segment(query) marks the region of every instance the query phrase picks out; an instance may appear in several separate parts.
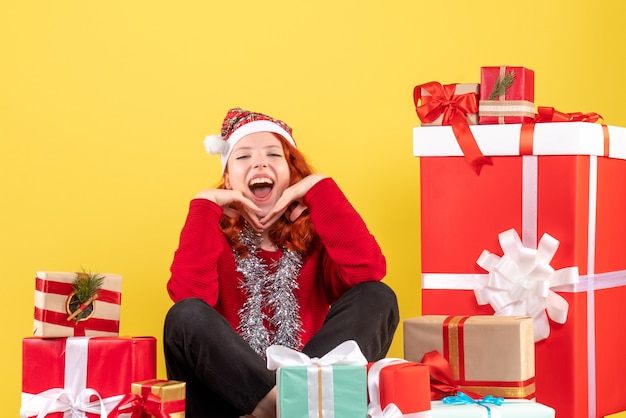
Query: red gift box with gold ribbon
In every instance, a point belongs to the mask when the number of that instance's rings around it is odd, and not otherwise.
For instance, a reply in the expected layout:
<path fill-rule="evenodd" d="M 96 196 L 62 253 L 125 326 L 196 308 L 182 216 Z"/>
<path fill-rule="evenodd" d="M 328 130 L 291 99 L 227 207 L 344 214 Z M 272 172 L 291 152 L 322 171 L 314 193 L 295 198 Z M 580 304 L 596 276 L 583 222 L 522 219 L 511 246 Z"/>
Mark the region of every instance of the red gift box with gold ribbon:
<path fill-rule="evenodd" d="M 103 411 L 111 412 L 130 391 L 132 383 L 156 378 L 156 339 L 152 337 L 86 337 L 48 338 L 30 337 L 23 339 L 22 401 L 21 416 L 30 417 L 40 414 L 49 418 L 63 417 L 64 413 L 93 418 L 102 416 Z"/>
<path fill-rule="evenodd" d="M 525 123 L 533 121 L 535 115 L 534 92 L 534 72 L 524 67 L 516 66 L 481 66 L 479 112 L 479 124 Z"/>
<path fill-rule="evenodd" d="M 122 276 L 115 274 L 98 274 L 102 279 L 102 285 L 93 299 L 88 305 L 83 304 L 81 308 L 88 314 L 81 318 L 76 316 L 72 309 L 73 298 L 75 293 L 72 283 L 83 273 L 41 271 L 36 273 L 34 300 L 34 336 L 50 338 L 77 336 L 118 336 L 122 290 Z"/>
<path fill-rule="evenodd" d="M 535 363 L 532 319 L 528 317 L 500 316 L 465 316 L 425 315 L 420 317 L 410 318 L 404 321 L 404 356 L 407 360 L 426 363 L 425 355 L 434 351 L 440 353 L 449 364 L 451 379 L 443 379 L 450 389 L 441 394 L 445 396 L 455 396 L 457 390 L 483 396 L 492 395 L 496 397 L 535 399 Z M 439 364 L 439 373 L 432 372 L 433 377 L 446 372 Z M 443 396 L 434 396 L 433 400 L 440 400 Z"/>
<path fill-rule="evenodd" d="M 626 244 L 626 196 L 622 191 L 626 188 L 626 128 L 587 122 L 548 122 L 531 124 L 473 125 L 471 129 L 479 147 L 494 163 L 484 168 L 479 176 L 469 169 L 450 126 L 414 128 L 414 155 L 420 157 L 422 289 L 422 314 L 427 315 L 491 315 L 495 312 L 506 313 L 509 307 L 532 306 L 539 325 L 548 329 L 536 346 L 536 401 L 555 408 L 558 416 L 573 418 L 608 415 L 626 409 L 626 400 L 614 384 L 626 376 L 626 363 L 618 361 L 626 350 L 626 334 L 614 331 L 616 319 L 626 314 L 626 258 L 622 255 Z M 498 269 L 488 270 L 477 264 L 482 254 L 507 261 L 509 270 L 524 272 L 525 266 L 515 264 L 510 248 L 524 262 L 529 262 L 538 269 L 518 275 L 521 281 L 511 288 L 533 296 L 494 308 L 491 304 L 479 305 L 477 295 L 498 277 Z M 575 267 L 579 274 L 575 282 L 561 283 L 558 274 Z M 500 239 L 514 230 L 512 246 Z M 542 278 L 535 283 L 525 280 L 534 275 Z M 567 120 L 576 114 L 564 114 Z M 529 285 L 541 285 L 539 291 Z"/>

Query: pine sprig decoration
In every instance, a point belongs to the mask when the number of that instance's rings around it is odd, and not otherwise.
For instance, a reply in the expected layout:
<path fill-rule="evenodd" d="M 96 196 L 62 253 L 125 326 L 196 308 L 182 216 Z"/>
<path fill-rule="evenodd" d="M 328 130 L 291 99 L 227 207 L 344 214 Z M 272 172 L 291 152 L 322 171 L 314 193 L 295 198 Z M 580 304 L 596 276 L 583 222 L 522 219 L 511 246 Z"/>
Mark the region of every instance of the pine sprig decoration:
<path fill-rule="evenodd" d="M 103 284 L 105 277 L 101 275 L 88 273 L 84 271 L 81 273 L 77 273 L 77 277 L 72 284 L 74 292 L 68 300 L 68 304 L 67 311 L 69 316 L 67 318 L 68 321 L 74 320 L 78 323 L 80 320 L 89 316 L 89 312 L 93 312 L 93 303 L 98 297 L 98 293 Z"/>
<path fill-rule="evenodd" d="M 488 98 L 488 100 L 496 100 L 497 98 L 506 94 L 515 81 L 515 72 L 511 71 L 512 72 L 505 73 L 503 77 L 502 76 L 498 76 L 494 84 L 493 89 Z"/>
<path fill-rule="evenodd" d="M 80 303 L 85 303 L 99 291 L 104 281 L 105 277 L 99 274 L 92 274 L 83 271 L 83 273 L 79 273 L 72 285 L 76 297 Z"/>

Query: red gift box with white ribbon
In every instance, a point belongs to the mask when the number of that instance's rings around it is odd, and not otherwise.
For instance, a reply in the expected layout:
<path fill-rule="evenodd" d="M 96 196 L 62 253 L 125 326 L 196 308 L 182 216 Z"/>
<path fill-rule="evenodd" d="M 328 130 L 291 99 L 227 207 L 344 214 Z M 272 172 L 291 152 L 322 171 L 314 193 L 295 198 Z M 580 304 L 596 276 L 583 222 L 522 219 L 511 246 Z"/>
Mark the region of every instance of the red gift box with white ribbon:
<path fill-rule="evenodd" d="M 430 418 L 430 378 L 429 369 L 427 365 L 396 358 L 385 358 L 374 362 L 370 362 L 367 367 L 368 405 L 368 417 L 373 418 L 401 417 L 410 418 Z"/>
<path fill-rule="evenodd" d="M 536 401 L 555 407 L 558 416 L 574 418 L 605 415 L 626 410 L 626 401 L 615 384 L 626 375 L 626 363 L 618 361 L 626 350 L 626 333 L 614 332 L 616 320 L 626 314 L 626 258 L 622 255 L 626 244 L 626 158 L 626 128 L 583 122 L 550 122 L 533 124 L 474 125 L 470 127 L 479 149 L 493 161 L 478 174 L 470 169 L 449 126 L 413 128 L 414 155 L 420 157 L 422 280 L 422 313 L 426 315 L 472 315 L 491 314 L 532 316 L 537 324 L 536 363 Z"/>
<path fill-rule="evenodd" d="M 92 337 L 46 338 L 30 337 L 23 339 L 22 404 L 20 414 L 22 418 L 36 416 L 41 413 L 46 417 L 61 418 L 66 413 L 93 418 L 102 416 L 103 411 L 110 412 L 131 389 L 131 383 L 156 378 L 156 339 L 152 337 Z"/>

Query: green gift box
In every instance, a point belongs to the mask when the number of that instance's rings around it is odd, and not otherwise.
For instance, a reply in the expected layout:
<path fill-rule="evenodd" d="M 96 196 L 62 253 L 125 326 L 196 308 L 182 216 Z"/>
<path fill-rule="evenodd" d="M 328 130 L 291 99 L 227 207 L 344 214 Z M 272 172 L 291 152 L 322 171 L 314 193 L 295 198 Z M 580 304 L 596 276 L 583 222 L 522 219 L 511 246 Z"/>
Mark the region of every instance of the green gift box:
<path fill-rule="evenodd" d="M 314 365 L 310 366 L 291 366 L 279 368 L 277 372 L 277 384 L 278 394 L 277 409 L 278 417 L 289 418 L 327 417 L 342 418 L 365 418 L 367 414 L 367 395 L 366 370 L 365 366 L 333 365 L 322 366 Z"/>
<path fill-rule="evenodd" d="M 310 358 L 304 354 L 283 346 L 274 345 L 267 349 L 267 363 L 268 369 L 277 371 L 277 418 L 367 418 L 367 383 L 366 360 L 355 341 L 350 340 L 341 344 L 321 358 Z"/>

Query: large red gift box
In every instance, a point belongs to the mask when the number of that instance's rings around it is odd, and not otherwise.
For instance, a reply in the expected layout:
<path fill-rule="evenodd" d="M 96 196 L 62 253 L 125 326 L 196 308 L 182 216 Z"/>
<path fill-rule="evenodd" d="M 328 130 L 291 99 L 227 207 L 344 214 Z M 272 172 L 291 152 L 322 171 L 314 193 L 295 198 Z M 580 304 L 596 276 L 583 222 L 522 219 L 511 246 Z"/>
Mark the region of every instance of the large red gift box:
<path fill-rule="evenodd" d="M 481 68 L 479 111 L 479 124 L 491 124 L 520 123 L 531 122 L 535 116 L 534 91 L 534 72 L 524 67 L 514 66 L 486 66 Z M 510 80 L 510 86 L 506 81 Z M 502 89 L 498 89 L 498 84 Z"/>
<path fill-rule="evenodd" d="M 156 339 L 152 337 L 76 337 L 49 339 L 30 337 L 23 340 L 22 407 L 21 416 L 26 417 L 36 416 L 43 411 L 46 417 L 60 418 L 64 416 L 63 411 L 70 411 L 78 413 L 87 412 L 86 417 L 100 417 L 102 410 L 111 411 L 123 396 L 131 393 L 131 383 L 156 378 Z"/>
<path fill-rule="evenodd" d="M 472 171 L 463 157 L 450 127 L 414 128 L 414 155 L 420 157 L 422 272 L 422 307 L 424 315 L 469 315 L 494 314 L 491 305 L 478 305 L 473 289 L 484 288 L 490 277 L 476 262 L 485 249 L 491 254 L 502 254 L 498 235 L 512 229 L 520 236 L 526 252 L 537 247 L 546 233 L 558 241 L 559 246 L 550 261 L 550 267 L 556 272 L 577 266 L 579 274 L 578 283 L 550 288 L 550 300 L 561 297 L 569 309 L 564 324 L 549 321 L 549 336 L 536 343 L 536 401 L 555 407 L 558 416 L 573 418 L 605 415 L 626 410 L 626 400 L 616 384 L 626 376 L 626 362 L 620 361 L 626 349 L 626 333 L 615 332 L 616 323 L 626 312 L 626 258 L 623 253 L 626 243 L 626 158 L 626 128 L 582 122 L 536 123 L 533 136 L 519 140 L 524 129 L 521 124 L 473 125 L 471 129 L 480 149 L 492 158 L 493 165 L 484 167 L 480 175 Z"/>
<path fill-rule="evenodd" d="M 396 358 L 385 358 L 375 362 L 368 363 L 367 370 L 368 394 L 369 399 L 368 416 L 374 417 L 389 416 L 396 416 L 400 413 L 406 418 L 430 418 L 430 381 L 429 366 Z"/>

